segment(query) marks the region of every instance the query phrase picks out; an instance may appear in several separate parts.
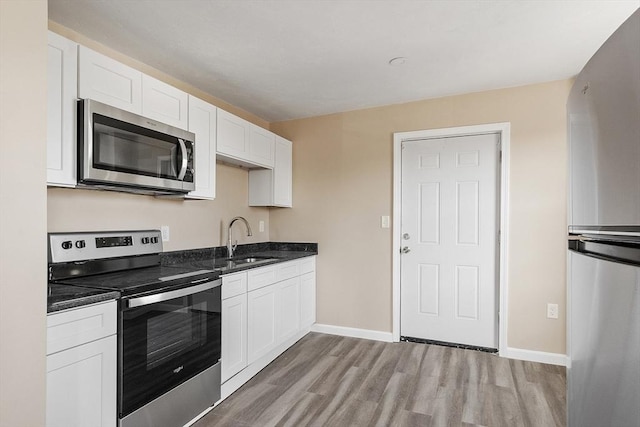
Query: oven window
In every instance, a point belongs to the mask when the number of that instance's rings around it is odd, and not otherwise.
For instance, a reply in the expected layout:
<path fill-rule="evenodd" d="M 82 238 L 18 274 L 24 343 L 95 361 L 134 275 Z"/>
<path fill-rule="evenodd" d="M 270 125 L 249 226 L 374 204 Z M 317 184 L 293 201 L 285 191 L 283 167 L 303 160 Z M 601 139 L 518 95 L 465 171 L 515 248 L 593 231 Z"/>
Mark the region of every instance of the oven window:
<path fill-rule="evenodd" d="M 94 113 L 93 126 L 93 164 L 95 168 L 170 179 L 176 179 L 179 173 L 178 165 L 182 162 L 182 157 L 178 139 L 161 133 Z"/>
<path fill-rule="evenodd" d="M 121 416 L 125 416 L 218 362 L 220 358 L 221 330 L 221 317 L 220 286 L 192 295 L 125 310 L 122 315 L 121 349 L 122 347 Z"/>

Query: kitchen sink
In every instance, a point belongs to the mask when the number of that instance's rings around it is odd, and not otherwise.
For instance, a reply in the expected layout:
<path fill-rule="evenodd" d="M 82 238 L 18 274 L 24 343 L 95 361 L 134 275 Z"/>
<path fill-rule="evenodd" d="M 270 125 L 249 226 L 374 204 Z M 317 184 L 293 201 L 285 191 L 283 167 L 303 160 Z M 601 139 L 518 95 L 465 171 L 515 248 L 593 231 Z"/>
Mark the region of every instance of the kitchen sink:
<path fill-rule="evenodd" d="M 229 259 L 227 260 L 238 264 L 246 264 L 251 263 L 253 263 L 251 264 L 268 262 L 277 260 L 277 258 L 259 257 L 247 257 L 243 258 L 235 258 Z"/>
<path fill-rule="evenodd" d="M 223 271 L 232 269 L 238 267 L 248 265 L 255 265 L 275 261 L 279 258 L 270 257 L 252 256 L 240 257 L 228 258 L 224 259 L 216 260 L 215 265 L 215 269 L 219 271 Z"/>

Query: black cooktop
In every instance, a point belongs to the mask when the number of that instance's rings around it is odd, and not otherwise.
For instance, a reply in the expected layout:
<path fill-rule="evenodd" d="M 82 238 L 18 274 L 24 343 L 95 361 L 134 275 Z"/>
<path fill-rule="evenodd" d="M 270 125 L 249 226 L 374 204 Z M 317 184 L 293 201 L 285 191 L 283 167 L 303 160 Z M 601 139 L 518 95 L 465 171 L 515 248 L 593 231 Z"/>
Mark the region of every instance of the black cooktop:
<path fill-rule="evenodd" d="M 214 280 L 218 278 L 220 273 L 214 270 L 198 269 L 192 267 L 170 266 L 157 266 L 133 269 L 109 273 L 55 280 L 52 282 L 57 283 L 98 289 L 119 291 L 123 297 L 138 296 L 150 293 L 156 293 L 190 286 L 195 281 L 201 281 L 205 279 Z"/>

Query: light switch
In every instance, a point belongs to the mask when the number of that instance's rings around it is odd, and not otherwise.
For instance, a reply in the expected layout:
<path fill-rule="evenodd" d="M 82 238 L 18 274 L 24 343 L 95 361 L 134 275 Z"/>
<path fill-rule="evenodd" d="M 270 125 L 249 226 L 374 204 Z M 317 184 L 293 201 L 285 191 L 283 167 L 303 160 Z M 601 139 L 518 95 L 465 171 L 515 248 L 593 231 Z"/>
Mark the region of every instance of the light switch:
<path fill-rule="evenodd" d="M 265 224 L 263 220 L 259 221 L 259 232 L 264 232 L 265 228 Z"/>
<path fill-rule="evenodd" d="M 381 216 L 381 228 L 390 228 L 390 217 L 388 216 Z"/>

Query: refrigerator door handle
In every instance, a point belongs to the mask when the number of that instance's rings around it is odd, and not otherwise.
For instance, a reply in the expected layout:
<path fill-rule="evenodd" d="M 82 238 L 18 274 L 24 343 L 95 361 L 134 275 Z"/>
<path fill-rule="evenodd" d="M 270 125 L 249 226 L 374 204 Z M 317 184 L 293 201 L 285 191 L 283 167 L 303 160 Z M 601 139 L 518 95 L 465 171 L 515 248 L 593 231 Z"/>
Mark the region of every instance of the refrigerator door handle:
<path fill-rule="evenodd" d="M 579 253 L 596 258 L 637 266 L 640 266 L 640 245 L 636 244 L 620 243 L 615 243 L 608 241 L 602 241 L 595 239 L 581 236 L 577 239 L 570 239 L 568 243 L 568 248 L 573 251 Z"/>

